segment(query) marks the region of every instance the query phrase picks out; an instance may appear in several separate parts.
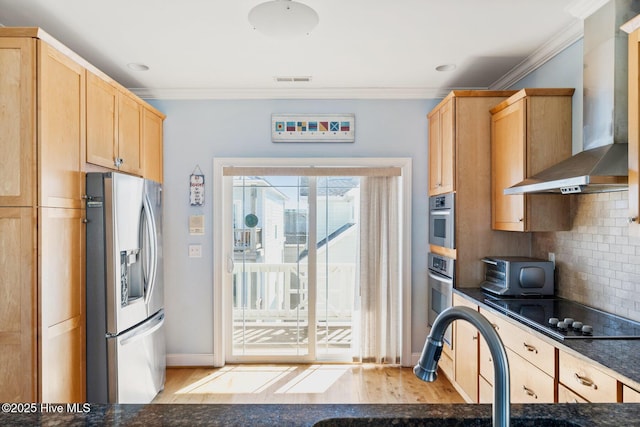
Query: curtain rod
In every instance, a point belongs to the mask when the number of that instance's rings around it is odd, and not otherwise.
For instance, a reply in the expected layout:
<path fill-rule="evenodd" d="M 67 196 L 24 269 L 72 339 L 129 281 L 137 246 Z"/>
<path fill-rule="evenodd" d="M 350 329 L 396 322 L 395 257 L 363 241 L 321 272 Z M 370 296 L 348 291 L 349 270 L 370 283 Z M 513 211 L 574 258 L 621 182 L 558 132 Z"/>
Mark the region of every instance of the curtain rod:
<path fill-rule="evenodd" d="M 402 168 L 393 166 L 387 167 L 324 167 L 306 166 L 284 167 L 250 166 L 223 166 L 223 176 L 401 176 Z"/>

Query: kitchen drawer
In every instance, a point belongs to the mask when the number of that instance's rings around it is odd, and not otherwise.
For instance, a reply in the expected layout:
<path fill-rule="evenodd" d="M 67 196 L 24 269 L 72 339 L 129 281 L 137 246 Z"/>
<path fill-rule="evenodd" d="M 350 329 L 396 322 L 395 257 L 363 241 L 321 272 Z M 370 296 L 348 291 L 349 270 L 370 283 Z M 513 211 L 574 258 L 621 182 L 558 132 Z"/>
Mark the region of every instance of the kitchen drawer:
<path fill-rule="evenodd" d="M 482 308 L 481 312 L 494 326 L 505 346 L 550 376 L 555 378 L 556 354 L 556 348 L 552 345 L 514 325 L 499 316 L 492 313 Z"/>
<path fill-rule="evenodd" d="M 492 403 L 494 399 L 494 393 L 492 384 L 488 381 L 482 376 L 479 376 L 479 403 Z"/>
<path fill-rule="evenodd" d="M 554 378 L 548 375 L 511 350 L 507 348 L 507 354 L 509 362 L 510 373 L 511 399 L 511 403 L 554 403 L 555 399 L 555 385 Z"/>
<path fill-rule="evenodd" d="M 626 385 L 623 385 L 623 390 L 622 401 L 625 403 L 640 403 L 640 392 L 637 391 L 631 388 Z"/>
<path fill-rule="evenodd" d="M 570 389 L 561 384 L 558 384 L 558 403 L 589 403 L 588 401 Z"/>
<path fill-rule="evenodd" d="M 533 365 L 513 351 L 507 347 L 506 351 L 509 365 L 510 375 L 511 399 L 512 403 L 554 403 L 555 399 L 555 384 L 554 377 L 550 376 L 540 369 Z M 480 343 L 480 387 L 484 379 L 491 387 L 495 382 L 493 364 L 489 349 L 484 339 L 481 336 Z M 480 388 L 480 392 L 481 398 L 484 391 Z"/>
<path fill-rule="evenodd" d="M 559 351 L 559 381 L 566 386 L 590 402 L 596 403 L 617 402 L 617 380 L 601 371 L 591 363 L 573 356 L 563 351 Z"/>

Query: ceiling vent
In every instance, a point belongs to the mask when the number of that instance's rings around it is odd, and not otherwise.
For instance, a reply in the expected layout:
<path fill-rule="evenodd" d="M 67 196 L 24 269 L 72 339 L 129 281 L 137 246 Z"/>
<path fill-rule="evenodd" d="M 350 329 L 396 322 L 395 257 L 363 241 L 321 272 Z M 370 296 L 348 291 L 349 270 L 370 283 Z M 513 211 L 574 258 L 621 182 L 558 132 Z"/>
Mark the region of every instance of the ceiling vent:
<path fill-rule="evenodd" d="M 278 76 L 274 77 L 275 81 L 281 83 L 302 83 L 311 82 L 312 79 L 311 76 Z"/>

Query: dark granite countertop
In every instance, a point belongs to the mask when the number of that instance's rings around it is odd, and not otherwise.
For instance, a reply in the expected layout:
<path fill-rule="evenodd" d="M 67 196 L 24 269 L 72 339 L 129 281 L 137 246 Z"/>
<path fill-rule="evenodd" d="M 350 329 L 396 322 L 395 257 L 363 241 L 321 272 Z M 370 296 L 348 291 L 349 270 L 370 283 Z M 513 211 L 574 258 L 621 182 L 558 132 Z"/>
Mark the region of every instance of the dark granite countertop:
<path fill-rule="evenodd" d="M 607 339 L 565 340 L 563 341 L 548 337 L 551 340 L 555 342 L 557 347 L 561 348 L 564 347 L 572 350 L 592 360 L 622 376 L 637 384 L 630 383 L 628 384 L 637 388 L 640 384 L 640 355 L 640 339 Z M 483 307 L 495 312 L 502 312 L 494 307 L 490 307 L 483 303 L 486 294 L 479 288 L 458 288 L 453 291 Z M 514 321 L 526 326 L 517 319 L 511 318 Z M 548 336 L 541 333 L 539 335 Z"/>
<path fill-rule="evenodd" d="M 36 413 L 7 413 L 4 409 L 0 416 L 0 426 L 121 426 L 241 426 L 245 427 L 262 426 L 291 426 L 310 427 L 322 421 L 321 425 L 326 427 L 339 426 L 484 426 L 491 425 L 491 405 L 479 404 L 416 404 L 358 405 L 353 404 L 297 405 L 198 404 L 186 405 L 159 404 L 147 405 L 89 405 L 87 412 L 77 411 L 67 411 L 66 405 L 62 405 L 62 412 L 42 411 L 39 404 Z M 606 426 L 640 426 L 640 404 L 540 404 L 530 405 L 514 404 L 511 408 L 512 426 Z"/>

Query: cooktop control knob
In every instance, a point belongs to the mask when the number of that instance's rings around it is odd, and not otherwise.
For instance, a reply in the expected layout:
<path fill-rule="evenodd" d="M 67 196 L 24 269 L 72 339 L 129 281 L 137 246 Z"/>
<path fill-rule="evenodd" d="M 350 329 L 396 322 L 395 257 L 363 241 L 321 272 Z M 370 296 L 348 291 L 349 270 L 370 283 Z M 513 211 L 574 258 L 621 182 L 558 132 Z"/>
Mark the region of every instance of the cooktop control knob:
<path fill-rule="evenodd" d="M 573 329 L 577 330 L 581 330 L 583 326 L 583 323 L 579 321 L 574 321 L 571 326 L 572 326 Z"/>
<path fill-rule="evenodd" d="M 559 319 L 554 317 L 550 317 L 548 321 L 549 325 L 553 326 L 551 327 L 556 327 L 559 321 Z"/>
<path fill-rule="evenodd" d="M 574 320 L 573 318 L 568 317 L 564 319 L 564 323 L 569 327 L 573 324 Z"/>
<path fill-rule="evenodd" d="M 581 329 L 582 334 L 585 335 L 593 335 L 593 330 L 592 326 L 588 325 L 583 325 Z"/>
<path fill-rule="evenodd" d="M 563 321 L 561 321 L 557 323 L 557 328 L 561 331 L 567 331 L 568 329 L 568 324 Z"/>

